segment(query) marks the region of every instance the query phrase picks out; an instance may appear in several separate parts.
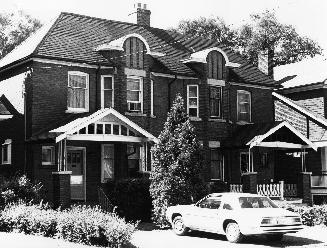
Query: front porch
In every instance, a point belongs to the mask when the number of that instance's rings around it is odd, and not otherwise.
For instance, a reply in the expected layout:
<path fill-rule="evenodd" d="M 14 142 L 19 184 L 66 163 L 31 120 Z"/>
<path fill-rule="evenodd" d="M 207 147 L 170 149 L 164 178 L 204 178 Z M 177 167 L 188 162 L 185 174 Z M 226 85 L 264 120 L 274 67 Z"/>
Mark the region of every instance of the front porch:
<path fill-rule="evenodd" d="M 75 200 L 93 202 L 98 201 L 98 188 L 105 183 L 124 178 L 144 176 L 151 168 L 150 156 L 150 148 L 157 140 L 154 136 L 113 109 L 103 109 L 89 116 L 77 119 L 50 131 L 55 134 L 57 169 L 53 174 L 53 198 L 56 205 L 68 205 L 71 200 Z"/>

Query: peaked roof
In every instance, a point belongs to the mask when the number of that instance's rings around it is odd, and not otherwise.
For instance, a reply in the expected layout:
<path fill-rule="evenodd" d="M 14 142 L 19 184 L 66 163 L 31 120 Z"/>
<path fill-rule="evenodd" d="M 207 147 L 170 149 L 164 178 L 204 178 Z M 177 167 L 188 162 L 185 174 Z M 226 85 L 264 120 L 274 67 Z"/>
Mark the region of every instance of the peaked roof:
<path fill-rule="evenodd" d="M 170 31 L 157 28 L 128 23 L 109 20 L 69 13 L 62 13 L 50 28 L 46 27 L 35 35 L 39 38 L 30 38 L 0 61 L 0 67 L 6 68 L 19 60 L 29 57 L 49 58 L 61 60 L 65 60 L 84 63 L 110 65 L 109 61 L 97 52 L 96 48 L 129 34 L 136 33 L 144 37 L 154 54 L 164 54 L 164 56 L 157 56 L 153 55 L 156 60 L 164 66 L 167 72 L 182 75 L 195 76 L 195 73 L 185 64 L 182 61 L 190 58 L 191 54 L 212 47 L 218 47 L 224 51 L 228 57 L 231 63 L 242 64 L 237 68 L 231 68 L 240 80 L 250 84 L 255 84 L 274 85 L 275 81 L 271 79 L 254 66 L 226 47 L 213 40 L 205 39 L 200 37 L 186 36 Z M 16 56 L 21 52 L 23 56 Z"/>
<path fill-rule="evenodd" d="M 90 115 L 85 117 L 78 118 L 64 125 L 54 129 L 49 132 L 52 133 L 57 133 L 60 135 L 56 137 L 56 142 L 58 142 L 64 139 L 68 136 L 73 134 L 79 130 L 87 126 L 100 120 L 106 116 L 111 115 L 115 116 L 116 117 L 124 123 L 143 135 L 151 140 L 155 142 L 157 142 L 157 138 L 142 128 L 114 109 L 112 108 L 106 108 L 97 111 Z"/>

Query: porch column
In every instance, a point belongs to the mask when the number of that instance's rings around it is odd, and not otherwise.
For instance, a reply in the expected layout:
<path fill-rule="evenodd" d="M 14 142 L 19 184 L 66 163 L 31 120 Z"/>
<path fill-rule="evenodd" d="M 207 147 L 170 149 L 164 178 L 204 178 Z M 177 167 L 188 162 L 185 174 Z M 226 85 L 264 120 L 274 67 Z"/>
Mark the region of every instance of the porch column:
<path fill-rule="evenodd" d="M 257 172 L 246 172 L 248 173 L 244 173 L 242 176 L 243 192 L 246 193 L 250 193 L 257 194 Z"/>
<path fill-rule="evenodd" d="M 303 198 L 303 203 L 307 203 L 311 205 L 313 204 L 313 198 L 311 192 L 311 178 L 312 172 L 302 172 L 299 174 L 298 181 L 298 196 Z"/>
<path fill-rule="evenodd" d="M 60 171 L 56 172 L 52 172 L 53 184 L 53 199 L 54 207 L 56 208 L 60 206 L 64 208 L 69 207 L 71 202 L 71 189 L 70 180 L 72 172 L 70 171 Z"/>

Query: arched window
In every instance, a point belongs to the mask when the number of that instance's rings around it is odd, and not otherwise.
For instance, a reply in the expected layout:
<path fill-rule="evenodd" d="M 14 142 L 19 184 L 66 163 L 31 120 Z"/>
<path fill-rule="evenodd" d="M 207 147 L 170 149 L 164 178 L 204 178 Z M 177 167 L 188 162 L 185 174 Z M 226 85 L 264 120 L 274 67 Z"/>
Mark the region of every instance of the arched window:
<path fill-rule="evenodd" d="M 212 51 L 208 54 L 207 59 L 207 77 L 210 78 L 214 79 L 223 80 L 225 79 L 225 64 L 226 62 L 223 56 L 220 52 L 216 51 Z"/>
<path fill-rule="evenodd" d="M 144 67 L 144 56 L 146 53 L 146 47 L 142 40 L 136 37 L 129 37 L 124 43 L 124 49 L 126 56 L 126 67 L 138 69 L 143 69 Z"/>

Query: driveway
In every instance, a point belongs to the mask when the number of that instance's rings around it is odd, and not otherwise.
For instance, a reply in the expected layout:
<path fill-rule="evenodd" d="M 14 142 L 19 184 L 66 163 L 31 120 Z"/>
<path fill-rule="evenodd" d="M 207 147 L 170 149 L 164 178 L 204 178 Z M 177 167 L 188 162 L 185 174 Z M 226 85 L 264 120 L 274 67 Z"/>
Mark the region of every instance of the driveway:
<path fill-rule="evenodd" d="M 285 235 L 282 242 L 269 242 L 263 237 L 249 237 L 240 244 L 229 243 L 222 235 L 211 234 L 200 232 L 191 232 L 186 236 L 177 236 L 170 230 L 160 230 L 154 229 L 149 226 L 143 224 L 133 236 L 131 243 L 136 247 L 141 248 L 176 248 L 174 247 L 183 248 L 185 247 L 190 248 L 200 248 L 235 247 L 243 248 L 244 247 L 248 248 L 275 247 L 327 247 L 327 228 L 323 226 L 312 227 L 308 227 L 295 234 Z"/>

